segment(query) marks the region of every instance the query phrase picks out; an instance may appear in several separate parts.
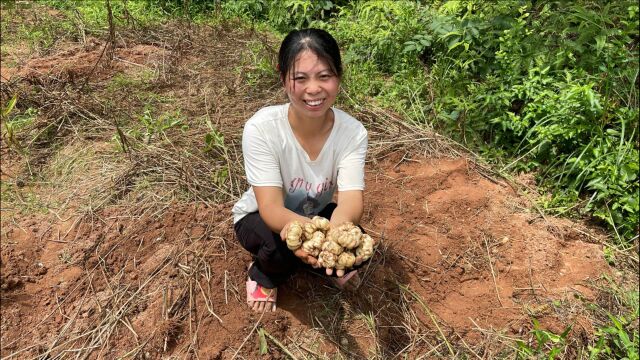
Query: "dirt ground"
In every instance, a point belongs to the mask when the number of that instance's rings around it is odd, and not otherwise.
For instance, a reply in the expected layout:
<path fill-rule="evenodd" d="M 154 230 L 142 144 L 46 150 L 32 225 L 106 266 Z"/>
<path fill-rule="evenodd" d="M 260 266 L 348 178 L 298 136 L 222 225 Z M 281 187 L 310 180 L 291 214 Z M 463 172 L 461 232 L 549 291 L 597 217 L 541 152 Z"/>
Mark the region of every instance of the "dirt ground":
<path fill-rule="evenodd" d="M 541 214 L 511 182 L 487 174 L 468 157 L 427 154 L 401 146 L 387 147 L 372 129 L 372 150 L 366 168 L 365 214 L 362 226 L 381 243 L 369 266 L 362 272 L 363 282 L 356 292 L 341 292 L 331 287 L 328 280 L 301 269 L 278 293 L 278 311 L 257 315 L 246 308 L 244 286 L 250 255 L 239 246 L 233 232 L 230 210 L 234 201 L 184 201 L 176 198 L 140 212 L 135 197 L 151 196 L 135 189 L 94 208 L 83 201 L 101 184 L 118 185 L 118 179 L 108 179 L 92 188 L 88 184 L 102 168 L 94 163 L 71 168 L 65 187 L 51 187 L 44 183 L 19 184 L 26 170 L 22 158 L 3 145 L 2 178 L 15 185 L 18 196 L 28 190 L 60 202 L 72 199 L 62 213 L 48 211 L 25 214 L 3 204 L 1 260 L 1 357 L 42 358 L 74 357 L 103 358 L 131 357 L 144 358 L 191 357 L 205 359 L 258 358 L 258 330 L 268 333 L 269 354 L 261 358 L 285 358 L 287 350 L 302 358 L 389 358 L 400 355 L 449 358 L 460 352 L 474 358 L 490 358 L 509 352 L 515 338 L 527 340 L 535 317 L 546 330 L 559 334 L 572 325 L 570 337 L 582 342 L 593 338 L 594 326 L 586 314 L 585 304 L 599 301 L 598 281 L 604 276 L 616 276 L 603 257 L 601 232 L 578 223 Z M 152 42 L 120 44 L 114 53 L 117 59 L 111 67 L 96 66 L 105 44 L 94 39 L 83 45 L 67 44 L 51 55 L 16 62 L 14 67 L 2 66 L 4 88 L 61 83 L 81 86 L 88 75 L 93 85 L 121 74 L 137 74 L 140 67 L 191 66 L 207 62 L 209 70 L 217 61 L 215 48 L 202 53 L 194 35 L 179 55 Z M 236 136 L 251 112 L 279 97 L 269 83 L 250 98 L 238 96 L 246 90 L 227 78 L 217 77 L 219 93 L 233 99 L 236 115 L 215 122 Z M 108 138 L 100 137 L 70 141 L 56 151 L 76 153 L 91 146 L 97 154 L 114 155 L 107 150 Z M 171 78 L 157 85 L 177 96 L 196 92 L 203 79 L 172 87 Z M 38 164 L 45 170 L 55 156 L 49 153 Z M 239 38 L 247 35 L 221 31 L 216 34 Z M 365 123 L 376 130 L 375 119 Z M 230 185 L 241 189 L 242 182 Z"/>

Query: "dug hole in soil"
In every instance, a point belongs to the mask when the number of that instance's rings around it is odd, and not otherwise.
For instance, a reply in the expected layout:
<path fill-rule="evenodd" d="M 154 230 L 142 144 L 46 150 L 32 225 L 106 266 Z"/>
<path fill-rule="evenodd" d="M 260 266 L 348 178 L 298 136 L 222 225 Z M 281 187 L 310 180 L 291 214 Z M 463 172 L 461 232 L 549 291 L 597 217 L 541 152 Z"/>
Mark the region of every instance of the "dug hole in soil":
<path fill-rule="evenodd" d="M 91 217 L 54 218 L 36 214 L 20 217 L 13 223 L 3 223 L 1 262 L 2 357 L 30 358 L 45 354 L 54 357 L 84 354 L 90 358 L 113 358 L 133 354 L 144 359 L 197 354 L 198 358 L 229 359 L 235 356 L 258 358 L 257 329 L 261 328 L 291 350 L 310 356 L 365 358 L 405 354 L 412 359 L 436 348 L 439 354 L 450 354 L 441 343 L 446 342 L 491 354 L 499 353 L 506 345 L 488 343 L 494 333 L 526 338 L 534 316 L 545 329 L 559 333 L 572 324 L 572 333 L 590 338 L 595 330 L 581 312 L 554 312 L 553 303 L 581 299 L 593 301 L 598 295 L 590 283 L 611 271 L 603 258 L 597 232 L 570 221 L 542 215 L 506 181 L 485 175 L 469 159 L 425 156 L 399 148 L 369 156 L 366 169 L 365 213 L 362 225 L 380 244 L 369 266 L 362 271 L 363 283 L 356 292 L 341 292 L 331 287 L 326 279 L 301 270 L 279 290 L 277 312 L 260 314 L 250 311 L 245 302 L 246 267 L 251 258 L 234 237 L 230 212 L 233 200 L 218 204 L 174 202 L 157 212 L 128 217 L 122 206 L 107 206 Z M 136 71 L 126 63 L 159 63 L 165 57 L 147 44 L 129 44 L 115 53 L 126 61 L 106 72 L 85 66 L 99 58 L 100 46 L 92 43 L 62 50 L 49 57 L 29 60 L 20 68 L 2 71 L 4 80 L 38 83 L 49 70 L 46 81 L 75 81 L 91 74 L 93 82 L 108 79 L 118 72 Z M 12 179 L 20 170 L 14 161 L 3 161 L 3 179 Z M 269 358 L 285 358 L 284 351 L 269 340 Z M 85 59 L 81 67 L 67 67 L 69 60 Z M 260 107 L 250 105 L 247 114 Z"/>

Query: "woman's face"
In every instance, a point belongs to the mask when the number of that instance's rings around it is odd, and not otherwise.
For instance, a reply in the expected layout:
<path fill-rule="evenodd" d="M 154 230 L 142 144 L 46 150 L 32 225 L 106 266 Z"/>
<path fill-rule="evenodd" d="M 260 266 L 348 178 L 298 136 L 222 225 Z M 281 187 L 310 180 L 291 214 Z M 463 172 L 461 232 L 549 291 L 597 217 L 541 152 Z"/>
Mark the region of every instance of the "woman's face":
<path fill-rule="evenodd" d="M 291 70 L 288 75 L 284 85 L 286 91 L 296 115 L 308 118 L 321 118 L 327 115 L 327 112 L 334 103 L 338 92 L 340 81 L 339 77 L 333 73 L 328 63 L 320 58 L 310 51 L 304 51 L 298 55 Z"/>

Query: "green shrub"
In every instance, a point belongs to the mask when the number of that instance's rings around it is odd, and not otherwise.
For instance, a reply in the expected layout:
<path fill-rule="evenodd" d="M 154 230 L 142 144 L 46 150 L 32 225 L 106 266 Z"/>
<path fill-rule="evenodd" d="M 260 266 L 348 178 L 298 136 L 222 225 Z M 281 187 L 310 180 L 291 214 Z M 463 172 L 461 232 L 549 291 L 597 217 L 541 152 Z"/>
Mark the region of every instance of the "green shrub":
<path fill-rule="evenodd" d="M 576 200 L 585 199 L 578 208 L 606 222 L 620 240 L 633 238 L 638 232 L 638 94 L 637 87 L 638 65 L 638 6 L 630 1 L 604 5 L 589 0 L 572 3 L 545 1 L 533 7 L 527 2 L 520 7 L 497 7 L 466 1 L 454 8 L 443 5 L 425 35 L 433 39 L 436 62 L 433 69 L 436 85 L 439 113 L 436 124 L 458 138 L 482 149 L 489 156 L 506 156 L 520 159 L 512 166 L 518 171 L 538 170 L 540 183 L 554 192 L 555 199 L 550 203 L 562 209 L 572 208 Z"/>

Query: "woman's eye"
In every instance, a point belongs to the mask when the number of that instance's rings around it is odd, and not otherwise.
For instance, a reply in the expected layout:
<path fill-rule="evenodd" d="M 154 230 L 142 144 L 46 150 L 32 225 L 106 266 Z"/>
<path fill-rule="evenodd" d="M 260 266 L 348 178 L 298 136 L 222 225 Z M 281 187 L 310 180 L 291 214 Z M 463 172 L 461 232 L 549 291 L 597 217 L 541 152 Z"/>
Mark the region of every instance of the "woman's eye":
<path fill-rule="evenodd" d="M 294 77 L 294 81 L 298 81 L 306 79 L 303 77 Z"/>

